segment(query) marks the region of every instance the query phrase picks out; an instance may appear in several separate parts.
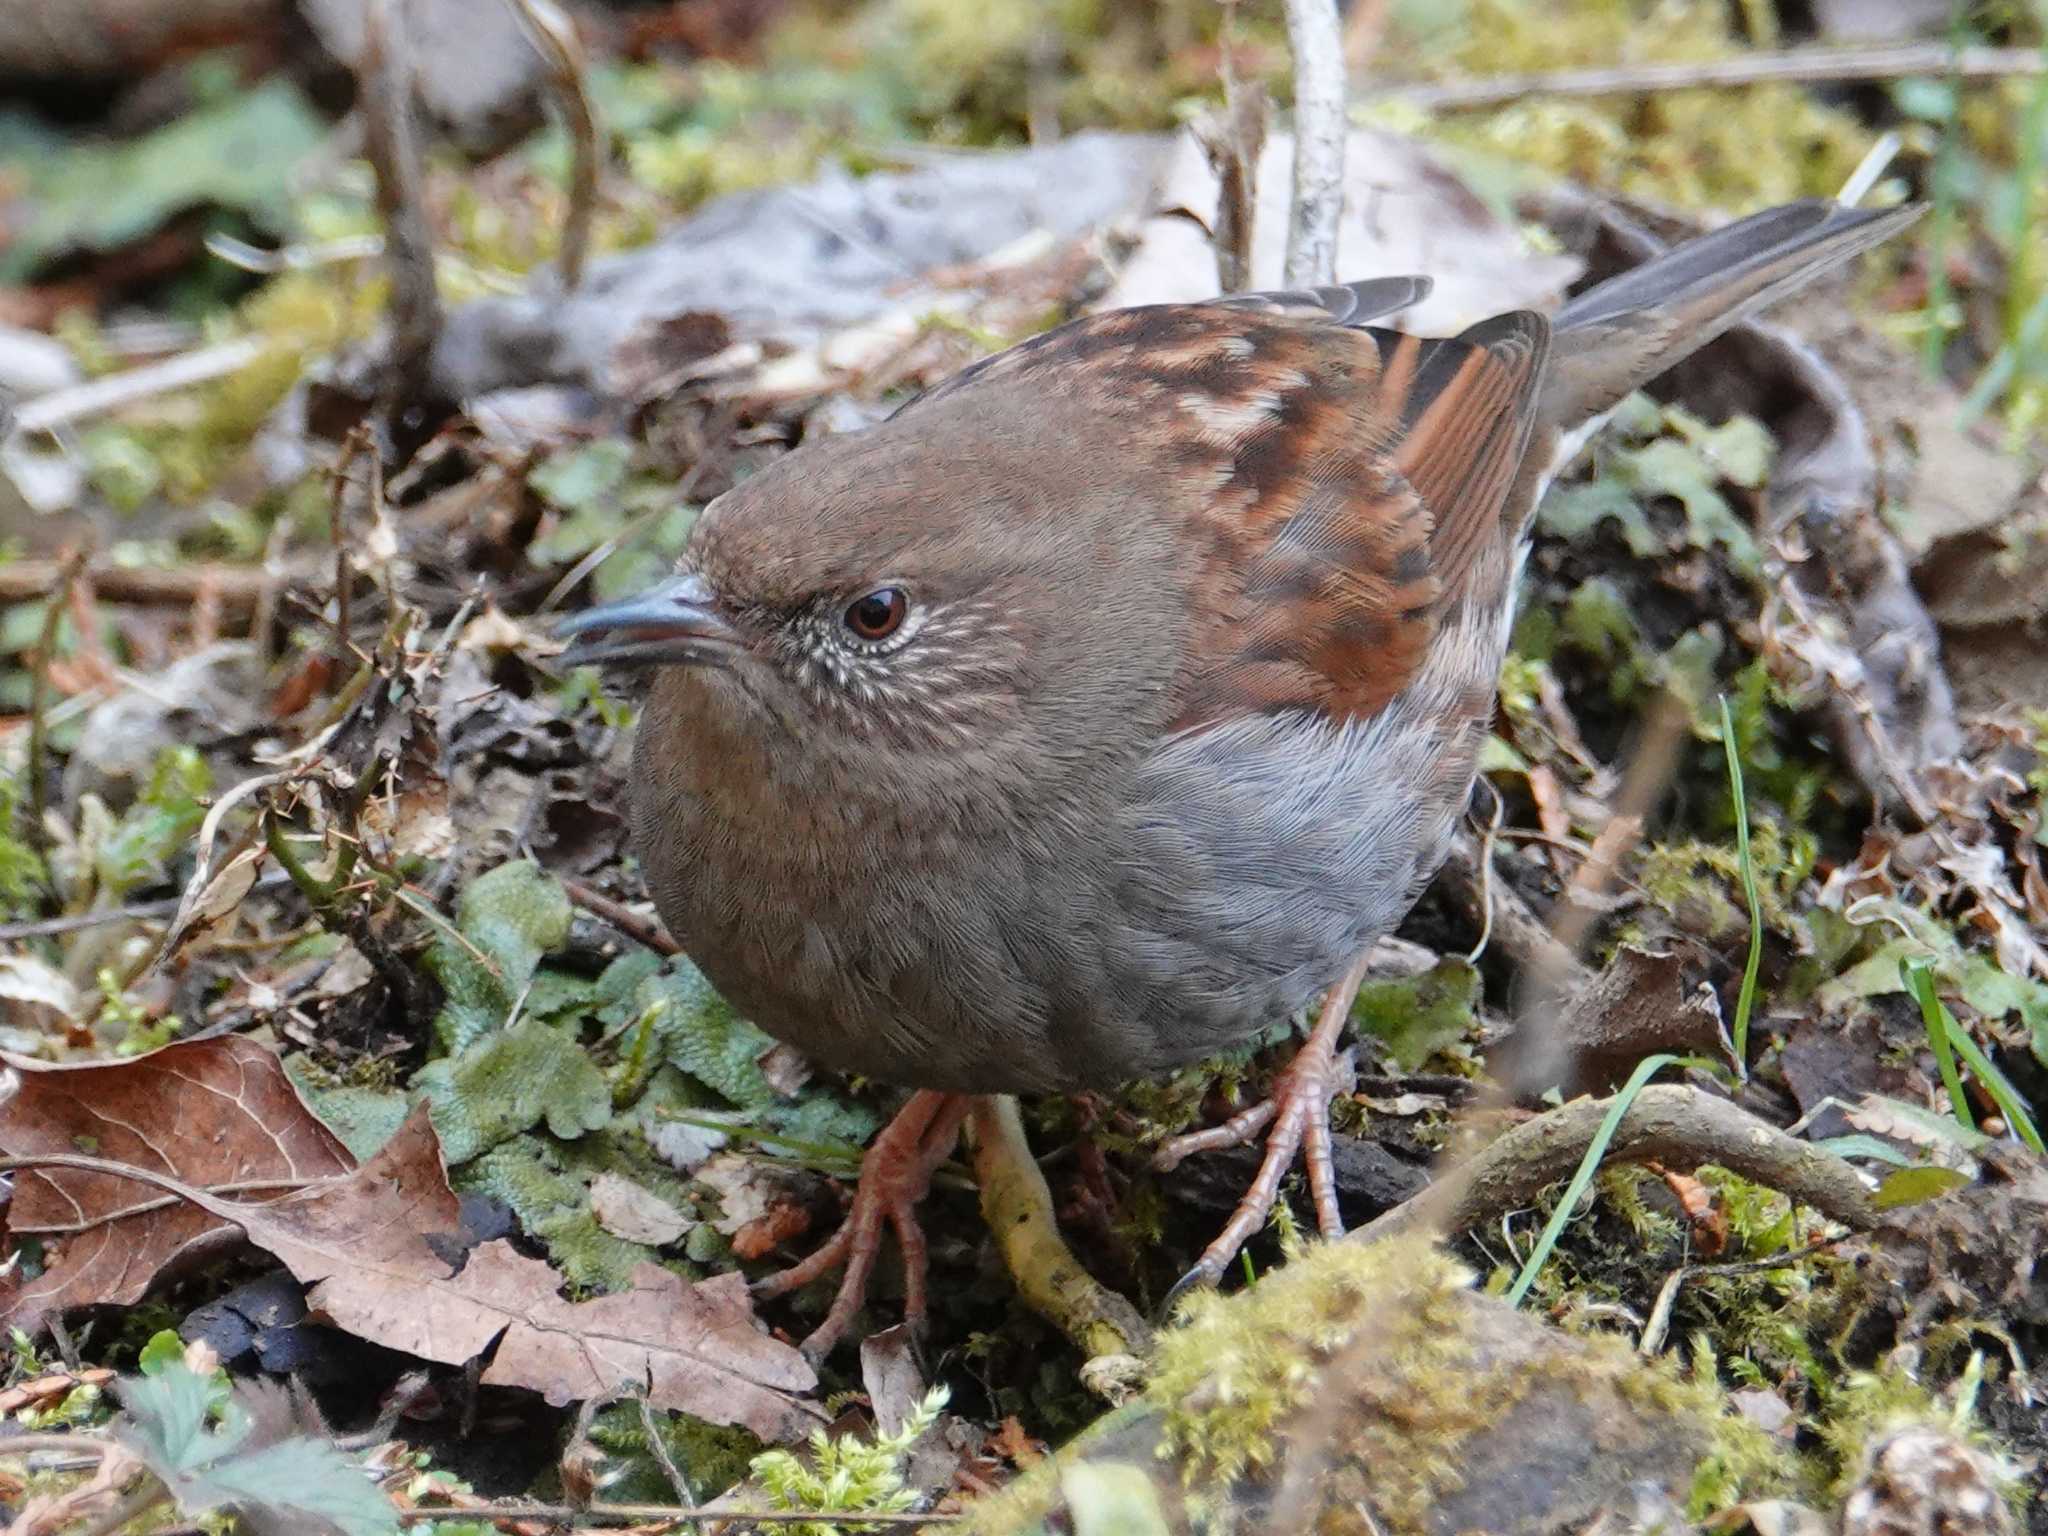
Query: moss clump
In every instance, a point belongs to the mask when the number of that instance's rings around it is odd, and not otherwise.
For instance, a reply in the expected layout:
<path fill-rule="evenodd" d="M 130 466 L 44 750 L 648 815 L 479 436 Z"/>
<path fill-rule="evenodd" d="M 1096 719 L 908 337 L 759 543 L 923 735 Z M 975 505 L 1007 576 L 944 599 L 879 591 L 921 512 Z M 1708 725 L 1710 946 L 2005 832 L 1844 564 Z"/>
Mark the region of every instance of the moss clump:
<path fill-rule="evenodd" d="M 1151 1398 L 1165 1410 L 1164 1451 L 1179 1458 L 1185 1482 L 1228 1481 L 1271 1465 L 1277 1451 L 1276 1432 L 1282 1422 L 1306 1406 L 1322 1385 L 1321 1367 L 1369 1331 L 1384 1368 L 1422 1380 L 1443 1380 L 1467 1362 L 1471 1348 L 1457 1322 L 1469 1273 L 1422 1240 L 1389 1243 L 1324 1245 L 1268 1277 L 1247 1296 L 1195 1296 L 1184 1310 L 1181 1325 L 1162 1339 Z"/>

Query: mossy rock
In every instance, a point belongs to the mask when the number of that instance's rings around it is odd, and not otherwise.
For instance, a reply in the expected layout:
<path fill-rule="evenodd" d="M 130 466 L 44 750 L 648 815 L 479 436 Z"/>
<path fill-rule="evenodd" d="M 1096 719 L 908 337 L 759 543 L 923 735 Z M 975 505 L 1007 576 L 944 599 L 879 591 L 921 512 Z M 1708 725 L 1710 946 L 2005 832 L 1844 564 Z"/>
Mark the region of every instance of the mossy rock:
<path fill-rule="evenodd" d="M 1162 1533 L 1291 1530 L 1383 1532 L 1391 1536 L 1449 1536 L 1476 1529 L 1516 1536 L 1579 1529 L 1603 1512 L 1686 1507 L 1698 1468 L 1724 1453 L 1731 1429 L 1712 1396 L 1639 1359 L 1621 1341 L 1568 1335 L 1471 1289 L 1469 1273 L 1424 1240 L 1321 1245 L 1240 1295 L 1198 1297 L 1160 1342 L 1157 1370 L 1146 1398 L 1109 1416 L 974 1516 L 969 1529 L 986 1535 L 1127 1529 Z"/>

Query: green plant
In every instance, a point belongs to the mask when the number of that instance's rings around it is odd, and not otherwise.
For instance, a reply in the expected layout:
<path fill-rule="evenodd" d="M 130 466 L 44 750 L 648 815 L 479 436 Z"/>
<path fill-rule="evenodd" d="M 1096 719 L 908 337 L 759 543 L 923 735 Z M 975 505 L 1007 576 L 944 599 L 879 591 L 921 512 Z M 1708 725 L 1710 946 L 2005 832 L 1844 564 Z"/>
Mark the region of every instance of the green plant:
<path fill-rule="evenodd" d="M 1667 1066 L 1692 1063 L 1692 1059 L 1660 1052 L 1641 1061 L 1621 1089 L 1614 1096 L 1592 1140 L 1524 1264 L 1505 1295 L 1510 1305 L 1519 1305 L 1540 1273 L 1595 1173 L 1625 1113 L 1652 1076 Z"/>
<path fill-rule="evenodd" d="M 904 1481 L 903 1464 L 908 1452 L 932 1426 L 949 1397 L 945 1388 L 933 1388 L 896 1433 L 867 1441 L 851 1435 L 832 1440 L 821 1429 L 811 1435 L 809 1462 L 781 1448 L 754 1456 L 750 1468 L 780 1511 L 889 1513 L 907 1510 L 918 1496 Z M 819 1520 L 782 1526 L 794 1536 L 838 1536 L 840 1526 Z M 849 1523 L 844 1530 L 875 1530 L 872 1524 Z"/>
<path fill-rule="evenodd" d="M 1721 726 L 1734 807 L 1739 862 L 1750 921 L 1750 942 L 1733 1025 L 1733 1044 L 1737 1074 L 1746 1076 L 1748 1029 L 1753 1008 L 1763 942 L 1763 920 L 1749 833 L 1749 823 L 1740 752 L 1727 697 L 1720 697 Z"/>
<path fill-rule="evenodd" d="M 1926 1032 L 1956 1119 L 1967 1129 L 1976 1129 L 1963 1089 L 1955 1058 L 1959 1054 L 1996 1103 L 2014 1133 L 2037 1154 L 2044 1153 L 2043 1138 L 2018 1091 L 1944 1005 L 1936 994 L 1932 965 L 1925 959 L 1901 959 L 1901 976 L 1919 1004 Z"/>

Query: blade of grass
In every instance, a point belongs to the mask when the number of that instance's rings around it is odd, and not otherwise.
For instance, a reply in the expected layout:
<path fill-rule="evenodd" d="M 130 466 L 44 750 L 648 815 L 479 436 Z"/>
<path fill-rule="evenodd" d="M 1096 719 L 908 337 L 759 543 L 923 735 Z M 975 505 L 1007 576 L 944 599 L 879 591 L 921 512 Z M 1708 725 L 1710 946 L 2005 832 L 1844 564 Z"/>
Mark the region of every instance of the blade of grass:
<path fill-rule="evenodd" d="M 1955 1117 L 1965 1128 L 1974 1131 L 1976 1126 L 1963 1091 L 1952 1045 L 1949 1015 L 1935 993 L 1931 968 L 1926 960 L 1901 958 L 1900 965 L 1902 978 L 1908 990 L 1919 1002 L 1925 1030 Z"/>
<path fill-rule="evenodd" d="M 2020 1093 L 1966 1029 L 1962 1028 L 1936 994 L 1931 968 L 1925 960 L 1902 961 L 1902 972 L 1909 988 L 1919 1003 L 1952 1104 L 1963 1105 L 1959 1080 L 1951 1080 L 1955 1069 L 1952 1055 L 1959 1055 L 1993 1099 L 2007 1123 L 2022 1142 L 2038 1154 L 2044 1153 L 2043 1139 Z M 1975 1129 L 1965 1106 L 1957 1117 Z"/>
<path fill-rule="evenodd" d="M 1699 1065 L 1719 1069 L 1719 1065 L 1669 1053 L 1657 1053 L 1641 1061 L 1613 1099 L 1571 1179 L 1505 1298 L 1511 1306 L 1520 1304 L 1549 1257 L 1597 1169 L 1625 1113 L 1653 1075 L 1671 1065 Z"/>
<path fill-rule="evenodd" d="M 1950 1038 L 1955 1049 L 1969 1069 L 1984 1085 L 2014 1133 L 2026 1145 L 2038 1155 L 2048 1155 L 2048 1148 L 2023 1100 L 2012 1083 L 1993 1062 L 1967 1031 L 1955 1026 L 1951 1016 Z"/>
<path fill-rule="evenodd" d="M 1750 921 L 1750 942 L 1732 1030 L 1737 1075 L 1746 1079 L 1748 1034 L 1760 965 L 1763 937 L 1763 921 L 1749 834 L 1749 822 L 1739 746 L 1727 697 L 1720 697 L 1721 727 L 1734 806 L 1739 862 Z"/>

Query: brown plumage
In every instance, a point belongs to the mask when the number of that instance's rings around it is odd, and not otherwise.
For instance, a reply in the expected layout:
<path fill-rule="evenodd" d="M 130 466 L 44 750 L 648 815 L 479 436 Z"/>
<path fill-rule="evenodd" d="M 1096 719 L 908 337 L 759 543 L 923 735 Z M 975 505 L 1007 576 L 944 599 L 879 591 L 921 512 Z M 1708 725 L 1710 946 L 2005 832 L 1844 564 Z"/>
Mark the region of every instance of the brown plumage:
<path fill-rule="evenodd" d="M 608 635 L 578 654 L 655 667 L 636 755 L 635 838 L 664 921 L 719 989 L 765 1028 L 833 1066 L 932 1091 L 993 1092 L 1113 1086 L 1235 1044 L 1343 978 L 1270 1114 L 1249 1115 L 1236 1134 L 1278 1117 L 1259 1187 L 1203 1265 L 1212 1275 L 1263 1212 L 1296 1146 L 1306 1140 L 1320 1218 L 1335 1223 L 1322 1114 L 1329 1058 L 1366 949 L 1399 921 L 1444 856 L 1489 723 L 1525 533 L 1557 437 L 1742 318 L 1912 218 L 1811 203 L 1772 210 L 1698 239 L 1543 316 L 1511 312 L 1446 339 L 1421 339 L 1364 323 L 1420 296 L 1423 278 L 1102 314 L 1074 322 L 961 372 L 871 431 L 803 448 L 723 496 L 703 513 L 678 577 L 640 598 L 580 615 L 568 629 Z M 908 1198 L 959 1119 L 927 1091 L 880 1141 L 847 1238 L 850 1283 L 816 1345 L 845 1327 L 883 1216 L 909 1238 Z"/>

